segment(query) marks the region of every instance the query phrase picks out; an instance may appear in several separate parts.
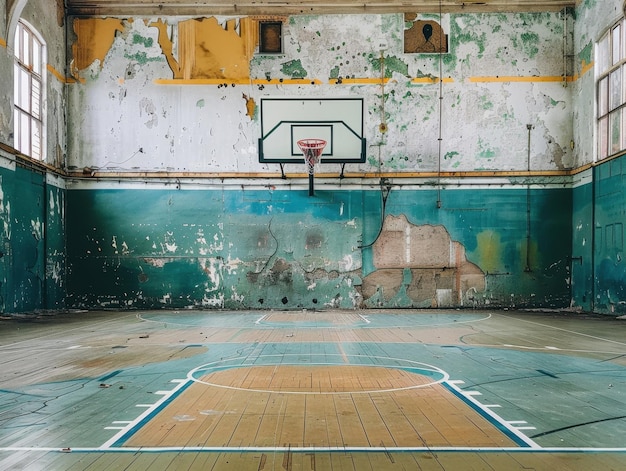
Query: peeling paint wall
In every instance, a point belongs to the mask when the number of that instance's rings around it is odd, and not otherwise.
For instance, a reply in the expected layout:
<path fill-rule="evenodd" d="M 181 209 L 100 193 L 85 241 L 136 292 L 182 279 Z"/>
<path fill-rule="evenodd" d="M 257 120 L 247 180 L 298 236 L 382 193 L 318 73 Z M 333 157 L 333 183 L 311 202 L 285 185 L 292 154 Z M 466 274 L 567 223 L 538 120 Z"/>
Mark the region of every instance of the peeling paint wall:
<path fill-rule="evenodd" d="M 65 266 L 65 195 L 63 180 L 16 166 L 6 154 L 0 151 L 0 313 L 7 314 L 61 309 L 65 307 L 66 285 Z"/>
<path fill-rule="evenodd" d="M 86 184 L 69 191 L 68 261 L 71 267 L 68 280 L 68 304 L 78 308 L 106 307 L 123 308 L 319 308 L 354 308 L 360 305 L 358 290 L 361 261 L 358 246 L 361 203 L 357 193 L 340 191 L 327 194 L 311 203 L 305 193 L 273 190 L 215 190 L 199 188 L 146 189 L 137 184 L 133 189 L 97 190 Z"/>
<path fill-rule="evenodd" d="M 259 123 L 247 106 L 265 96 L 363 96 L 367 107 L 365 126 L 369 144 L 366 163 L 350 169 L 357 171 L 394 170 L 432 171 L 436 170 L 465 171 L 490 169 L 527 170 L 569 169 L 573 163 L 570 87 L 565 87 L 563 41 L 566 20 L 573 21 L 568 13 L 539 13 L 535 14 L 445 14 L 440 23 L 449 41 L 449 52 L 442 54 L 405 54 L 403 44 L 406 27 L 403 14 L 379 15 L 293 16 L 283 23 L 284 55 L 254 54 L 258 47 L 257 22 L 249 18 L 70 19 L 76 36 L 72 38 L 72 69 L 80 81 L 70 87 L 72 168 L 166 170 L 224 172 L 257 172 L 269 168 L 258 162 Z M 445 82 L 440 90 L 438 80 L 440 64 Z M 387 133 L 379 133 L 380 121 L 387 123 Z M 425 24 L 433 21 L 432 16 L 415 18 Z M 533 125 L 529 149 L 527 125 Z M 386 44 L 381 63 L 379 44 Z M 440 130 L 442 149 L 438 148 Z"/>
<path fill-rule="evenodd" d="M 21 17 L 34 27 L 43 38 L 46 44 L 45 82 L 46 88 L 43 108 L 46 132 L 45 137 L 46 144 L 45 155 L 45 161 L 54 167 L 61 168 L 65 167 L 67 154 L 66 115 L 67 106 L 66 97 L 66 82 L 67 78 L 66 67 L 65 34 L 64 12 L 62 2 L 42 0 L 29 0 L 21 13 Z"/>
<path fill-rule="evenodd" d="M 575 176 L 573 183 L 572 252 L 571 260 L 572 282 L 572 306 L 584 310 L 608 314 L 622 314 L 626 312 L 626 293 L 623 288 L 626 284 L 626 267 L 624 263 L 624 233 L 626 202 L 623 190 L 624 183 L 623 170 L 624 161 L 621 157 L 610 161 L 601 162 Z M 583 0 L 577 5 L 575 15 L 573 53 L 576 74 L 579 78 L 572 85 L 575 109 L 572 145 L 575 149 L 575 164 L 579 166 L 594 163 L 596 152 L 596 121 L 595 108 L 596 86 L 593 72 L 595 45 L 607 29 L 623 16 L 623 2 L 619 0 Z"/>
<path fill-rule="evenodd" d="M 364 232 L 364 240 L 372 245 L 372 250 L 363 252 L 363 296 L 368 307 L 537 307 L 563 307 L 569 303 L 569 270 L 571 210 L 571 190 L 552 185 L 534 186 L 531 190 L 520 182 L 507 188 L 489 187 L 447 189 L 439 192 L 435 189 L 407 190 L 392 190 L 387 198 L 383 228 L 374 225 L 381 214 L 370 213 Z M 377 194 L 369 194 L 370 207 L 376 208 Z M 435 204 L 439 200 L 441 208 Z"/>
<path fill-rule="evenodd" d="M 488 171 L 564 171 L 594 162 L 594 106 L 593 47 L 601 32 L 621 15 L 621 0 L 586 0 L 565 12 L 421 15 L 413 14 L 301 16 L 282 18 L 283 54 L 258 54 L 257 20 L 250 18 L 67 18 L 67 25 L 59 15 L 60 2 L 28 1 L 23 16 L 41 31 L 48 44 L 47 92 L 48 164 L 85 172 L 83 177 L 65 179 L 14 166 L 10 154 L 0 158 L 0 220 L 3 237 L 0 276 L 3 313 L 58 308 L 141 308 L 184 307 L 218 308 L 495 307 L 577 307 L 604 312 L 620 312 L 626 297 L 620 288 L 626 281 L 618 241 L 626 202 L 603 193 L 608 187 L 621 196 L 621 173 L 613 162 L 570 176 L 488 177 Z M 366 162 L 348 165 L 347 171 L 375 175 L 381 172 L 458 172 L 460 179 L 418 177 L 394 180 L 386 197 L 376 179 L 321 179 L 315 198 L 307 197 L 301 181 L 274 177 L 279 166 L 258 162 L 259 100 L 264 97 L 363 97 L 365 105 Z M 12 57 L 6 30 L 6 4 L 0 9 L 0 114 L 0 142 L 12 146 Z M 405 35 L 419 39 L 412 27 L 439 24 L 447 38 L 447 53 L 405 54 Z M 162 178 L 149 182 L 127 179 L 97 181 L 93 172 L 159 172 Z M 167 172 L 198 172 L 195 179 L 182 182 Z M 288 164 L 288 172 L 304 172 L 303 166 Z M 338 165 L 329 165 L 321 171 L 338 172 Z"/>
<path fill-rule="evenodd" d="M 65 305 L 65 259 L 65 180 L 16 156 L 11 150 L 13 144 L 13 40 L 7 28 L 14 18 L 7 18 L 6 1 L 0 5 L 0 93 L 0 202 L 0 314 L 8 314 L 63 309 Z M 46 127 L 46 164 L 60 168 L 64 166 L 67 149 L 65 88 L 66 84 L 65 67 L 66 60 L 63 5 L 60 1 L 32 0 L 24 3 L 23 10 L 16 12 L 40 33 L 46 44 L 45 82 L 46 86 L 43 108 Z"/>
<path fill-rule="evenodd" d="M 324 189 L 312 200 L 305 190 L 292 190 L 284 187 L 260 189 L 229 187 L 221 189 L 182 183 L 168 185 L 128 183 L 113 190 L 107 185 L 82 181 L 68 190 L 68 265 L 68 304 L 74 308 L 251 308 L 294 309 L 410 307 L 563 307 L 569 304 L 569 268 L 571 212 L 571 190 L 560 187 L 533 188 L 530 198 L 524 185 L 515 188 L 464 188 L 442 192 L 442 208 L 435 208 L 436 190 L 391 190 L 381 232 L 378 190 Z M 519 209 L 530 202 L 530 223 L 526 212 Z"/>
<path fill-rule="evenodd" d="M 259 162 L 257 147 L 260 129 L 257 105 L 263 96 L 363 97 L 366 107 L 364 127 L 368 143 L 365 163 L 349 165 L 351 172 L 548 171 L 572 168 L 572 88 L 565 85 L 563 43 L 572 11 L 556 13 L 516 14 L 383 15 L 295 16 L 283 20 L 283 55 L 258 55 L 257 23 L 251 18 L 165 18 L 71 19 L 74 33 L 71 52 L 77 83 L 70 85 L 70 169 L 105 172 L 215 172 L 251 175 L 278 170 L 277 166 Z M 69 304 L 74 307 L 148 307 L 311 308 L 334 307 L 565 306 L 569 304 L 568 249 L 571 243 L 571 214 L 558 205 L 572 206 L 567 182 L 508 179 L 474 190 L 479 183 L 436 182 L 446 198 L 438 198 L 433 181 L 417 180 L 412 188 L 394 187 L 385 215 L 381 213 L 377 185 L 363 187 L 360 181 L 330 181 L 310 200 L 288 181 L 269 180 L 265 191 L 249 181 L 224 181 L 222 190 L 201 178 L 192 184 L 169 179 L 155 184 L 73 181 L 69 191 Z M 440 25 L 448 40 L 444 54 L 405 54 L 404 38 L 413 25 L 432 25 Z M 380 232 L 375 245 L 361 247 Z M 142 227 L 136 224 L 135 214 L 142 214 Z M 292 163 L 289 171 L 304 171 Z"/>

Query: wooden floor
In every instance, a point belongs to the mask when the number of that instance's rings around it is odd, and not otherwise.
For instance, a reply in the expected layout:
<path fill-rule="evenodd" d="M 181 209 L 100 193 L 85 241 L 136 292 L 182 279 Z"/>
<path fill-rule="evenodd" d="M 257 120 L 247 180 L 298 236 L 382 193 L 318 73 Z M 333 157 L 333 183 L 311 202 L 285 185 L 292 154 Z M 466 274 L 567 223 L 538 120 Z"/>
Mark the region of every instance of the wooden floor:
<path fill-rule="evenodd" d="M 138 312 L 84 312 L 0 320 L 0 469 L 53 470 L 402 470 L 626 470 L 626 320 L 560 312 L 460 311 L 402 311 L 246 312 L 180 311 Z"/>

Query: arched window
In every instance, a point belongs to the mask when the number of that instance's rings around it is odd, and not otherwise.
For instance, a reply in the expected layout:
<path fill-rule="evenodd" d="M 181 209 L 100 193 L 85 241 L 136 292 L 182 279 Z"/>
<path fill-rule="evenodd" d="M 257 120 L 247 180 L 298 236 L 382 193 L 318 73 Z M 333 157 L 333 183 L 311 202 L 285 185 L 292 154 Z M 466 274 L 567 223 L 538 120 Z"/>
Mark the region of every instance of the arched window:
<path fill-rule="evenodd" d="M 14 147 L 22 153 L 36 159 L 42 160 L 44 156 L 44 140 L 45 132 L 43 114 L 43 109 L 45 85 L 44 80 L 45 44 L 38 33 L 34 29 L 21 20 L 17 25 L 15 37 L 14 94 Z"/>

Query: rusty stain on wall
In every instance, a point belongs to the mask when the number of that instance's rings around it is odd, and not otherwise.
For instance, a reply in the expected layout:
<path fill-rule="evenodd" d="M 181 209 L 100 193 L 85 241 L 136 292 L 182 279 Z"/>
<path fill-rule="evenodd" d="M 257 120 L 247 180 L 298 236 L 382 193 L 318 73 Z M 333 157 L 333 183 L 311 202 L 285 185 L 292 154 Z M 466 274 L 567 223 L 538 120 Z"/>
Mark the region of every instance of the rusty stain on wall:
<path fill-rule="evenodd" d="M 444 226 L 425 225 L 417 226 L 409 223 L 405 215 L 386 217 L 379 240 L 373 245 L 374 263 L 377 269 L 363 280 L 363 295 L 365 299 L 382 305 L 395 299 L 395 304 L 402 307 L 440 307 L 461 306 L 471 302 L 474 296 L 485 289 L 485 274 L 479 267 L 467 260 L 464 245 L 452 240 Z"/>
<path fill-rule="evenodd" d="M 258 40 L 258 34 L 255 21 L 249 18 L 233 19 L 227 21 L 223 27 L 215 17 L 210 18 L 192 19 L 178 23 L 178 54 L 174 54 L 174 46 L 167 23 L 161 20 L 149 24 L 159 30 L 158 40 L 167 61 L 176 79 L 213 79 L 217 78 L 232 79 L 242 79 L 249 78 L 250 72 L 249 64 Z"/>
<path fill-rule="evenodd" d="M 256 104 L 255 100 L 251 97 L 247 96 L 246 94 L 242 94 L 243 99 L 246 101 L 246 108 L 247 112 L 246 114 L 250 119 L 254 119 L 254 117 L 256 110 Z"/>
<path fill-rule="evenodd" d="M 71 65 L 71 72 L 74 77 L 80 79 L 79 72 L 90 66 L 95 60 L 99 60 L 101 68 L 105 57 L 114 42 L 116 32 L 124 32 L 123 20 L 112 18 L 76 18 L 73 23 L 73 27 L 77 38 L 72 47 L 72 51 L 73 57 Z"/>

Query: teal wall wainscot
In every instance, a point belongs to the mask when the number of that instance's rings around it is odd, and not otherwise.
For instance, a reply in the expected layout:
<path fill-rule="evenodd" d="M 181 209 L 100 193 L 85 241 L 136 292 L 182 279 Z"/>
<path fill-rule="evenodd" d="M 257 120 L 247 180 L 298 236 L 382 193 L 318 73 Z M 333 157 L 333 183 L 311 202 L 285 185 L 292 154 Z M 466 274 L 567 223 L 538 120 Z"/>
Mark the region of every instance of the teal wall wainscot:
<path fill-rule="evenodd" d="M 17 166 L 14 161 L 2 159 L 3 165 L 0 170 L 0 312 L 9 314 L 63 309 L 65 305 L 65 193 L 63 182 L 42 171 Z"/>
<path fill-rule="evenodd" d="M 523 307 L 544 306 L 561 307 L 569 305 L 569 267 L 571 248 L 571 192 L 570 188 L 517 185 L 504 188 L 445 189 L 392 187 L 384 199 L 379 188 L 318 190 L 312 199 L 304 189 L 249 189 L 245 187 L 185 189 L 185 185 L 173 184 L 159 188 L 85 188 L 68 190 L 68 305 L 73 308 L 226 308 L 311 309 L 377 307 Z M 393 242 L 399 229 L 392 224 L 404 224 L 399 245 Z M 408 247 L 415 252 L 411 259 L 403 258 Z M 430 261 L 424 266 L 422 253 L 431 253 Z"/>

